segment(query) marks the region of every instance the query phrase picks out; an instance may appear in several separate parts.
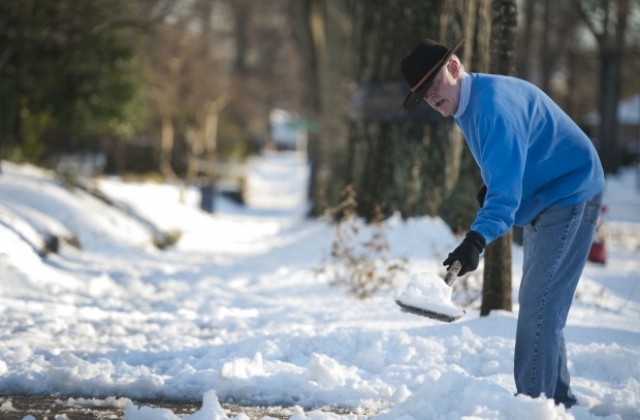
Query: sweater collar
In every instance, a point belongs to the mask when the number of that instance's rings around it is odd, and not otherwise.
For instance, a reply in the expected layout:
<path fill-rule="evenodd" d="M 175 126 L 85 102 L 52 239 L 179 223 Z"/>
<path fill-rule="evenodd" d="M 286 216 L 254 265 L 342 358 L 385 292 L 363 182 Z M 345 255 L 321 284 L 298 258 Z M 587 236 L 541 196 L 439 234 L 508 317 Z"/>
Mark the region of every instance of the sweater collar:
<path fill-rule="evenodd" d="M 463 72 L 460 83 L 461 83 L 460 93 L 458 107 L 454 115 L 454 118 L 460 118 L 464 113 L 466 109 L 469 102 L 472 80 L 469 74 L 465 72 Z"/>

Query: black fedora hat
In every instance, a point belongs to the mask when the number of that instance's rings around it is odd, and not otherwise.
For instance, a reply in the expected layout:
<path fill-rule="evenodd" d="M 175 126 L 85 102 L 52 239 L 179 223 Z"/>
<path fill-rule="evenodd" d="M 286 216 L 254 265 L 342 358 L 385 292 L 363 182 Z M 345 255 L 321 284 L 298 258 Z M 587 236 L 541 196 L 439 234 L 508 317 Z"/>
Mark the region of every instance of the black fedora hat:
<path fill-rule="evenodd" d="M 449 59 L 464 43 L 464 39 L 461 39 L 450 49 L 426 37 L 422 42 L 413 49 L 410 54 L 403 59 L 401 65 L 401 70 L 405 79 L 410 87 L 411 91 L 406 98 L 403 104 L 404 108 L 408 110 L 415 108 L 422 100 L 426 92 L 433 82 L 440 69 L 447 63 Z"/>

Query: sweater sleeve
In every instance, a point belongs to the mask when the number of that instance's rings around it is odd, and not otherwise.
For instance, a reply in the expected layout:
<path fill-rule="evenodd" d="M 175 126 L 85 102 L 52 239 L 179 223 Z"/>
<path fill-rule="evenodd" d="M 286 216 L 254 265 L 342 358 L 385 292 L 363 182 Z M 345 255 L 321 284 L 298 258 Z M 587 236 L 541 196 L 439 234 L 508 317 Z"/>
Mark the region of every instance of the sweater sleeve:
<path fill-rule="evenodd" d="M 502 236 L 513 226 L 516 212 L 521 201 L 523 180 L 527 150 L 526 143 L 526 138 L 509 120 L 502 117 L 505 113 L 493 112 L 490 118 L 483 118 L 478 122 L 476 144 L 477 158 L 483 180 L 487 186 L 487 193 L 483 207 L 478 212 L 475 220 L 470 228 L 484 236 L 487 244 Z"/>

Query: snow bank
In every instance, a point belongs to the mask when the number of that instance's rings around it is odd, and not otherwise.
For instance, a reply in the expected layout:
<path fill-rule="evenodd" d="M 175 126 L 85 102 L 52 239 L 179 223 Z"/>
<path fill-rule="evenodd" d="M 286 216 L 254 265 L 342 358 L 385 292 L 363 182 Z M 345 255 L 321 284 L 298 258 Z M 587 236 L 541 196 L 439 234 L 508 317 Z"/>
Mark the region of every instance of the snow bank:
<path fill-rule="evenodd" d="M 43 259 L 16 230 L 0 224 L 0 392 L 4 394 L 57 394 L 76 398 L 149 399 L 169 398 L 203 402 L 202 408 L 187 419 L 226 419 L 219 402 L 259 405 L 286 405 L 300 407 L 290 419 L 513 419 L 631 419 L 640 418 L 640 277 L 640 250 L 632 246 L 640 221 L 640 198 L 623 177 L 609 184 L 606 197 L 611 210 L 605 222 L 612 229 L 625 222 L 634 228 L 617 229 L 619 237 L 609 249 L 607 266 L 588 265 L 566 328 L 571 374 L 580 405 L 567 411 L 544 398 L 515 397 L 512 370 L 517 304 L 513 313 L 496 312 L 480 319 L 477 299 L 466 306 L 467 315 L 452 325 L 401 313 L 393 300 L 396 292 L 409 283 L 412 273 L 430 272 L 441 276 L 444 256 L 458 241 L 439 218 L 390 219 L 385 226 L 393 257 L 407 257 L 411 271 L 397 282 L 396 290 L 384 291 L 365 301 L 356 300 L 317 274 L 317 266 L 331 264 L 330 253 L 335 228 L 319 220 L 303 220 L 299 202 L 268 210 L 241 207 L 218 196 L 214 215 L 198 211 L 197 190 L 187 189 L 181 197 L 179 186 L 124 183 L 117 179 L 104 179 L 98 184 L 108 195 L 124 202 L 163 229 L 179 229 L 184 235 L 177 245 L 163 252 L 152 247 L 148 230 L 132 219 L 84 193 L 66 191 L 43 170 L 4 163 L 0 180 L 0 205 L 29 220 L 25 207 L 37 212 L 78 237 L 83 249 L 65 246 Z M 128 420 L 180 418 L 172 412 L 131 403 L 125 414 Z M 479 271 L 456 283 L 455 295 L 479 293 Z M 514 299 L 518 290 L 522 251 L 514 246 Z M 313 410 L 325 406 L 346 408 L 354 413 L 341 415 Z M 616 200 L 636 211 L 624 211 L 624 219 L 615 219 Z M 281 156 L 264 165 L 289 165 Z M 286 171 L 270 173 L 283 184 Z M 298 180 L 286 174 L 289 183 Z"/>

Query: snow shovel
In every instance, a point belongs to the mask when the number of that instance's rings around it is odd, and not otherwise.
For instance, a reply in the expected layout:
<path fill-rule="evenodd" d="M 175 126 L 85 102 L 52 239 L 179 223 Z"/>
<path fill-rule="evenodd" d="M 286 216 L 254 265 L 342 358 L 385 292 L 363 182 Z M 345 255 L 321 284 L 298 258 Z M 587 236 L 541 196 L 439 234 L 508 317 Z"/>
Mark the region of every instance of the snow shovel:
<path fill-rule="evenodd" d="M 408 285 L 396 297 L 396 302 L 400 307 L 401 311 L 445 322 L 451 322 L 456 320 L 466 313 L 464 310 L 457 307 L 451 300 L 451 286 L 462 266 L 460 261 L 455 261 L 448 270 L 443 282 L 439 276 L 428 273 L 424 273 L 414 274 Z"/>

